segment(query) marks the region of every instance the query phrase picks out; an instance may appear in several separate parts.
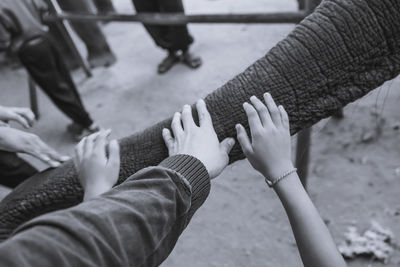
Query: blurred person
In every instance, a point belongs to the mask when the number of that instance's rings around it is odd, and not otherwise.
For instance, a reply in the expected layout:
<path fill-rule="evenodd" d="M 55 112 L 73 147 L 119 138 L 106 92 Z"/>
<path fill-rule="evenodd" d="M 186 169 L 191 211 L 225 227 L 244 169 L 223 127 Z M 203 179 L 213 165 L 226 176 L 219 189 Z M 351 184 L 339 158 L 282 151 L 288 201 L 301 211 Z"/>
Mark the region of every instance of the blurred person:
<path fill-rule="evenodd" d="M 98 125 L 94 122 L 86 110 L 83 104 L 77 89 L 67 68 L 57 48 L 49 37 L 47 31 L 47 27 L 42 24 L 41 19 L 41 14 L 47 10 L 46 4 L 41 0 L 2 0 L 0 3 L 0 49 L 6 49 L 11 48 L 13 52 L 17 54 L 21 62 L 25 67 L 33 79 L 44 91 L 61 111 L 71 119 L 73 123 L 67 127 L 72 136 L 77 140 L 100 129 Z"/>
<path fill-rule="evenodd" d="M 167 57 L 158 65 L 158 73 L 162 74 L 169 70 L 177 63 L 181 61 L 189 67 L 194 69 L 200 67 L 202 63 L 201 58 L 190 53 L 189 49 L 194 40 L 190 34 L 186 25 L 172 26 L 148 25 L 144 24 L 145 28 L 153 39 L 156 45 L 167 51 L 168 53 Z M 182 0 L 132 0 L 137 13 L 145 12 L 152 13 L 184 13 L 184 9 Z"/>
<path fill-rule="evenodd" d="M 113 1 L 111 0 L 94 0 L 94 3 L 99 13 L 108 14 L 116 13 L 115 6 L 114 8 Z"/>
<path fill-rule="evenodd" d="M 116 63 L 117 60 L 108 43 L 105 36 L 97 22 L 89 21 L 69 21 L 72 27 L 79 37 L 84 43 L 87 49 L 88 55 L 87 59 L 92 68 L 103 67 L 108 67 Z M 110 0 L 91 0 L 57 0 L 61 8 L 65 11 L 75 13 L 95 14 L 97 11 L 106 13 L 115 11 Z M 57 27 L 53 24 L 51 24 L 51 33 L 56 39 L 60 45 L 63 55 L 67 57 L 70 65 L 79 65 L 73 62 L 75 58 L 69 48 L 65 43 L 64 38 Z"/>
<path fill-rule="evenodd" d="M 254 96 L 250 98 L 251 104 L 245 102 L 243 106 L 247 116 L 251 134 L 251 142 L 244 127 L 239 124 L 236 127 L 238 140 L 244 153 L 252 166 L 264 176 L 267 184 L 274 189 L 281 201 L 287 213 L 297 244 L 304 266 L 311 267 L 335 267 L 346 266 L 345 262 L 338 250 L 326 226 L 301 183 L 301 182 L 291 161 L 291 147 L 289 127 L 289 118 L 283 106 L 277 107 L 270 94 L 266 93 L 264 97 L 266 105 Z"/>
<path fill-rule="evenodd" d="M 19 157 L 16 153 L 21 153 L 28 154 L 42 161 L 52 167 L 57 167 L 63 162 L 70 159 L 69 157 L 61 155 L 42 141 L 37 135 L 19 130 L 10 128 L 8 123 L 12 121 L 16 122 L 27 129 L 33 125 L 35 117 L 32 111 L 26 108 L 8 107 L 0 106 L 0 184 L 12 188 L 14 188 L 22 182 L 37 173 L 39 173 L 37 169 L 27 162 Z"/>
<path fill-rule="evenodd" d="M 168 257 L 180 236 L 197 210 L 204 202 L 210 192 L 210 180 L 218 176 L 228 164 L 229 159 L 228 154 L 235 143 L 233 138 L 225 139 L 220 143 L 213 127 L 211 117 L 206 108 L 205 101 L 199 100 L 196 105 L 199 121 L 198 125 L 194 122 L 190 105 L 185 105 L 181 113 L 176 113 L 171 124 L 172 131 L 164 129 L 162 134 L 170 155 L 157 166 L 149 167 L 139 171 L 117 186 L 109 190 L 117 180 L 119 168 L 119 148 L 116 141 L 107 142 L 108 132 L 103 132 L 86 137 L 77 147 L 74 162 L 77 169 L 79 179 L 84 189 L 84 202 L 74 207 L 42 215 L 20 226 L 11 237 L 0 244 L 0 266 L 16 267 L 33 266 L 55 266 L 59 267 L 68 266 L 158 266 Z"/>

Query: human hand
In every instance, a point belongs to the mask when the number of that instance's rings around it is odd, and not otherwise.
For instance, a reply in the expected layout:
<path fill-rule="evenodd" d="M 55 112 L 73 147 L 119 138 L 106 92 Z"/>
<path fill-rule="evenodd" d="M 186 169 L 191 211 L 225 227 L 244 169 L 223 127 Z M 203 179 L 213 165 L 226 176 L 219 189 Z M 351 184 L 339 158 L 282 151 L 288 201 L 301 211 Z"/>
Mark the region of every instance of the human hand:
<path fill-rule="evenodd" d="M 69 160 L 69 157 L 61 155 L 54 150 L 41 140 L 37 135 L 30 133 L 25 132 L 15 129 L 8 127 L 0 127 L 0 150 L 11 152 L 20 153 L 25 153 L 35 157 L 52 167 L 56 167 L 60 166 L 62 162 Z"/>
<path fill-rule="evenodd" d="M 196 125 L 193 119 L 190 105 L 185 105 L 183 108 L 182 114 L 178 112 L 174 115 L 171 126 L 174 137 L 173 138 L 169 129 L 163 129 L 162 135 L 169 152 L 169 156 L 180 154 L 184 154 L 192 156 L 200 160 L 206 168 L 209 174 L 211 179 L 217 177 L 227 165 L 229 161 L 229 157 L 228 155 L 235 142 L 233 138 L 227 138 L 220 143 L 213 126 L 211 117 L 206 107 L 205 101 L 201 99 L 196 104 L 196 106 L 199 118 L 199 126 Z"/>
<path fill-rule="evenodd" d="M 115 140 L 108 142 L 107 138 L 111 134 L 111 130 L 100 131 L 82 139 L 78 145 L 76 146 L 75 153 L 74 163 L 78 173 L 78 178 L 85 192 L 84 195 L 84 201 L 97 196 L 111 189 L 117 182 L 119 174 L 120 164 L 119 143 Z M 108 152 L 108 158 L 107 155 L 107 150 Z"/>
<path fill-rule="evenodd" d="M 32 127 L 35 120 L 35 116 L 32 111 L 28 108 L 10 107 L 8 107 L 0 106 L 0 121 L 6 122 L 10 121 L 14 121 L 19 123 L 20 124 L 25 128 L 30 128 Z"/>
<path fill-rule="evenodd" d="M 244 153 L 253 167 L 264 175 L 269 180 L 275 179 L 287 171 L 293 169 L 293 165 L 291 161 L 291 144 L 289 128 L 289 118 L 283 106 L 277 107 L 270 94 L 266 93 L 264 96 L 266 107 L 255 95 L 250 98 L 252 105 L 246 102 L 243 106 L 248 118 L 252 140 L 251 143 L 244 127 L 240 124 L 236 125 L 237 137 Z"/>

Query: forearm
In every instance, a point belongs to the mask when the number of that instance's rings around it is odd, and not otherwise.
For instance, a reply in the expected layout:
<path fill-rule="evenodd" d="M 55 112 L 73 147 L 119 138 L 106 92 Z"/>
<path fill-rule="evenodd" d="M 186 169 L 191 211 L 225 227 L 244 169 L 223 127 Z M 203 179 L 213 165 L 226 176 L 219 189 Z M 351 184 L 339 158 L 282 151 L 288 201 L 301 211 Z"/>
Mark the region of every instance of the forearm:
<path fill-rule="evenodd" d="M 179 236 L 198 207 L 192 204 L 199 200 L 204 201 L 209 191 L 209 177 L 204 167 L 196 158 L 181 158 L 177 160 L 162 163 L 162 167 L 154 167 L 142 170 L 114 189 L 99 197 L 72 208 L 62 211 L 47 214 L 31 221 L 19 228 L 15 234 L 0 246 L 0 266 L 33 266 L 140 266 L 157 266 L 168 256 Z M 180 167 L 188 164 L 192 167 L 189 171 Z M 202 184 L 201 189 L 194 185 Z"/>
<path fill-rule="evenodd" d="M 303 262 L 306 267 L 323 267 L 328 266 L 337 267 L 346 265 L 335 244 L 326 226 L 312 202 L 303 187 L 296 173 L 294 173 L 282 180 L 275 186 L 275 190 L 283 204 L 291 224 L 293 231 Z"/>

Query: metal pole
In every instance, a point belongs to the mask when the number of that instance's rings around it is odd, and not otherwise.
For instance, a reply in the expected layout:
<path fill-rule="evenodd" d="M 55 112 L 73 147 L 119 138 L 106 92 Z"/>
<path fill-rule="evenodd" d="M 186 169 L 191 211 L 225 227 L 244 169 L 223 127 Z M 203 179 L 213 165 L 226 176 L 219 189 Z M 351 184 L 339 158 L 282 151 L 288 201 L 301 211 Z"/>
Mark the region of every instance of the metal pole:
<path fill-rule="evenodd" d="M 310 127 L 299 132 L 297 136 L 296 159 L 295 165 L 297 168 L 299 177 L 304 187 L 305 189 L 307 185 L 308 171 L 310 154 L 311 140 L 311 136 L 312 128 Z"/>
<path fill-rule="evenodd" d="M 87 77 L 91 77 L 93 76 L 88 63 L 84 57 L 81 54 L 77 48 L 77 47 L 74 41 L 71 36 L 72 36 L 72 31 L 71 27 L 67 21 L 63 20 L 59 22 L 61 23 L 56 23 L 56 24 L 71 50 L 75 56 L 77 58 Z M 57 15 L 62 13 L 63 12 L 56 0 L 49 0 L 50 6 L 53 12 Z"/>
<path fill-rule="evenodd" d="M 57 12 L 57 14 L 49 14 L 43 18 L 47 21 L 56 21 L 60 20 L 62 21 L 66 20 L 70 21 L 74 20 L 79 21 L 107 21 L 130 22 L 139 22 L 150 25 L 178 25 L 190 23 L 298 23 L 305 18 L 306 14 L 303 10 L 298 12 L 274 13 L 235 14 L 209 14 L 187 15 L 180 13 L 151 13 L 129 14 L 79 14 L 64 12 Z"/>
<path fill-rule="evenodd" d="M 296 160 L 295 164 L 298 170 L 298 174 L 301 181 L 305 189 L 307 186 L 308 171 L 309 165 L 310 156 L 311 140 L 311 136 L 312 128 L 310 127 L 299 132 L 297 137 Z M 320 4 L 321 0 L 305 0 L 305 11 L 307 15 L 311 14 L 318 5 Z"/>
<path fill-rule="evenodd" d="M 35 114 L 36 119 L 37 121 L 40 117 L 40 114 L 38 104 L 37 93 L 36 89 L 36 85 L 31 76 L 28 73 L 28 82 L 29 92 L 30 104 L 32 112 Z"/>

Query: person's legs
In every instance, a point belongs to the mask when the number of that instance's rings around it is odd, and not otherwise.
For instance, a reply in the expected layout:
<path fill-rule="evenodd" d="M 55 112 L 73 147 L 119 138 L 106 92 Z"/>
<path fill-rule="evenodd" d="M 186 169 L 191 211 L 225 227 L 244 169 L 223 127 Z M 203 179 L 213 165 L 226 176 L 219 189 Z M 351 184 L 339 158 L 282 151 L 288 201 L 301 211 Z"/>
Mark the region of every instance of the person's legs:
<path fill-rule="evenodd" d="M 57 25 L 58 22 L 49 22 L 45 24 L 49 27 L 49 34 L 53 40 L 57 43 L 57 46 L 64 59 L 68 69 L 73 70 L 78 68 L 81 66 L 80 63 L 70 48 L 64 40 L 64 38 L 60 30 Z"/>
<path fill-rule="evenodd" d="M 179 26 L 166 26 L 164 38 L 166 44 L 168 45 L 164 47 L 172 51 L 182 51 L 181 59 L 183 63 L 192 68 L 198 68 L 202 63 L 200 57 L 192 55 L 189 51 L 189 46 L 193 43 L 194 39 L 189 33 L 187 25 L 181 25 Z M 160 11 L 166 13 L 184 13 L 184 8 L 182 0 L 157 0 L 160 7 Z M 161 74 L 160 70 L 165 69 L 164 72 L 170 69 L 175 62 L 170 63 L 170 54 L 159 66 L 159 71 Z"/>
<path fill-rule="evenodd" d="M 109 66 L 115 63 L 116 59 L 110 48 L 104 35 L 99 26 L 96 22 L 80 22 L 72 21 L 71 24 L 75 31 L 85 44 L 87 48 L 88 52 L 88 58 L 89 62 L 92 67 Z M 71 12 L 76 12 L 95 13 L 96 9 L 92 0 L 58 0 L 59 3 L 63 10 Z"/>
<path fill-rule="evenodd" d="M 158 46 L 168 51 L 168 55 L 162 61 L 158 66 L 158 73 L 164 73 L 171 69 L 173 65 L 179 62 L 179 58 L 177 54 L 177 49 L 171 49 L 171 45 L 169 35 L 169 26 L 152 25 L 148 25 L 144 24 L 144 26 L 156 44 Z M 160 3 L 156 0 L 132 0 L 135 7 L 137 13 L 145 12 L 154 13 L 161 13 Z"/>
<path fill-rule="evenodd" d="M 167 45 L 164 36 L 166 31 L 166 27 L 165 26 L 153 25 L 149 25 L 143 24 L 147 31 L 150 35 L 156 44 L 156 45 L 161 47 L 162 48 L 166 49 L 165 46 Z M 160 9 L 157 0 L 132 0 L 132 2 L 134 6 L 137 13 L 143 13 L 141 12 L 150 13 L 159 13 Z"/>
<path fill-rule="evenodd" d="M 40 37 L 28 42 L 19 50 L 18 54 L 22 64 L 24 65 L 34 80 L 52 100 L 57 106 L 61 110 L 70 118 L 75 122 L 86 128 L 91 126 L 93 122 L 83 105 L 74 83 L 59 53 L 50 40 L 44 37 Z"/>
<path fill-rule="evenodd" d="M 116 11 L 113 4 L 112 0 L 94 0 L 94 3 L 96 7 L 98 12 L 101 13 L 115 13 Z"/>
<path fill-rule="evenodd" d="M 12 188 L 14 188 L 24 181 L 28 178 L 38 173 L 38 170 L 22 159 L 18 157 L 16 153 L 7 152 L 3 151 L 0 151 L 0 184 Z"/>
<path fill-rule="evenodd" d="M 191 68 L 197 68 L 201 66 L 202 62 L 201 58 L 190 53 L 189 50 L 190 45 L 194 42 L 194 38 L 189 33 L 187 25 L 180 26 L 169 26 L 168 31 L 167 38 L 170 44 L 170 49 L 183 51 L 181 58 L 182 62 Z M 184 8 L 182 0 L 158 0 L 161 8 L 161 12 L 179 12 L 184 13 Z"/>
<path fill-rule="evenodd" d="M 190 34 L 188 30 L 187 25 L 182 25 L 178 26 L 166 26 L 167 28 L 166 33 L 164 37 L 168 47 L 163 47 L 163 48 L 176 51 L 181 50 L 187 50 L 189 46 L 193 43 L 194 39 Z M 160 12 L 165 13 L 184 13 L 184 9 L 183 5 L 182 0 L 157 0 L 159 6 Z"/>

